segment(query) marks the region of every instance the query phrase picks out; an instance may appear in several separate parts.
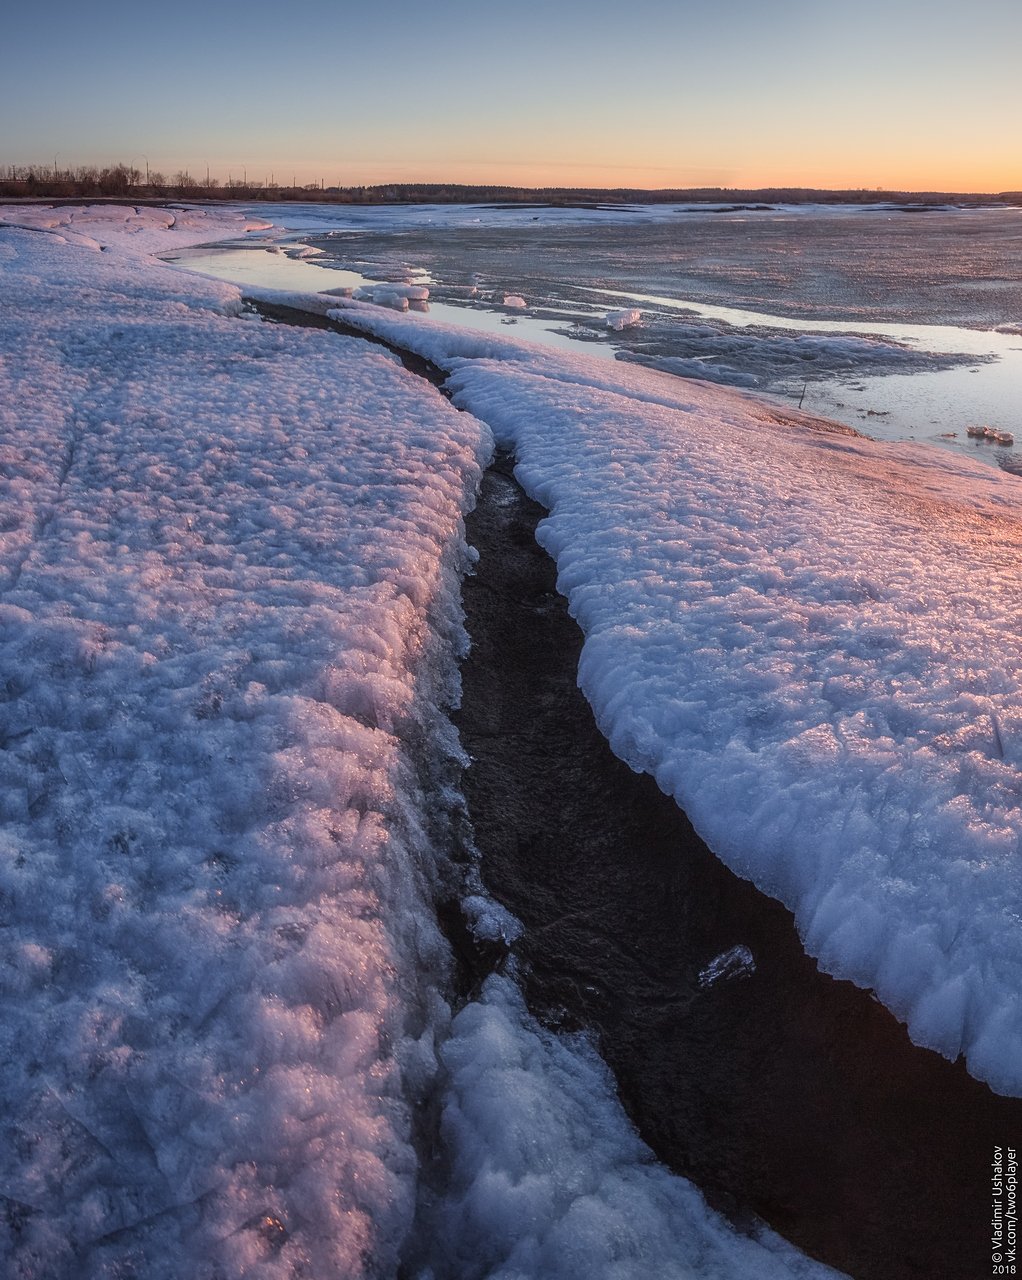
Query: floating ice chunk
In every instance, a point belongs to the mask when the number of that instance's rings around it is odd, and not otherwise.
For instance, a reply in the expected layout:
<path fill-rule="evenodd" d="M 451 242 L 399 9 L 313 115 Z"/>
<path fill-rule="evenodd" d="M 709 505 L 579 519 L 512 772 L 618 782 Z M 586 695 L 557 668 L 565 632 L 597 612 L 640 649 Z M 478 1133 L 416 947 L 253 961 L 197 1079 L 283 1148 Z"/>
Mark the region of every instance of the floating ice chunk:
<path fill-rule="evenodd" d="M 426 301 L 429 297 L 429 287 L 421 285 L 416 285 L 394 282 L 382 282 L 365 285 L 356 289 L 351 296 L 358 300 L 377 301 L 377 295 L 386 294 L 404 298 L 410 301 Z"/>
<path fill-rule="evenodd" d="M 375 305 L 398 311 L 407 311 L 409 307 L 409 299 L 404 294 L 390 288 L 378 288 L 371 291 L 369 298 Z"/>
<path fill-rule="evenodd" d="M 641 322 L 641 313 L 639 309 L 632 308 L 608 312 L 606 316 L 607 327 L 615 331 L 621 331 L 625 329 L 638 326 Z"/>
<path fill-rule="evenodd" d="M 708 988 L 722 981 L 748 977 L 754 973 L 756 968 L 754 958 L 748 947 L 744 945 L 736 945 L 713 959 L 698 975 L 698 983 L 701 988 Z"/>
<path fill-rule="evenodd" d="M 423 305 L 429 297 L 429 289 L 425 286 L 388 282 L 365 285 L 355 289 L 351 296 L 355 301 L 365 301 L 396 311 L 408 311 L 410 304 L 417 305 L 416 309 L 428 310 Z"/>

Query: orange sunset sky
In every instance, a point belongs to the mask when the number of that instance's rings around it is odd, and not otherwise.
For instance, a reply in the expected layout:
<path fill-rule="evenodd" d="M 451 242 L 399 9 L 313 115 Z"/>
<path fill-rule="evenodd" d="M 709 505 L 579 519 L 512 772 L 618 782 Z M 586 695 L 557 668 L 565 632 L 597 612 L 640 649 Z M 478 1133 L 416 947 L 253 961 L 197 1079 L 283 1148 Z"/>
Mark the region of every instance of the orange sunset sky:
<path fill-rule="evenodd" d="M 44 8 L 21 7 L 5 20 L 6 68 L 0 84 L 0 163 L 70 166 L 124 162 L 165 172 L 265 180 L 351 184 L 419 180 L 581 186 L 809 186 L 1001 191 L 1022 189 L 1022 149 L 1018 142 L 1018 50 L 1022 45 L 1022 6 L 1002 0 L 977 0 L 968 6 L 865 0 L 853 5 L 725 0 L 710 4 L 655 0 L 482 4 L 458 0 L 369 6 L 344 0 L 311 0 L 293 12 L 260 0 L 245 5 L 184 0 L 172 9 L 108 0 L 89 6 L 57 0 Z"/>

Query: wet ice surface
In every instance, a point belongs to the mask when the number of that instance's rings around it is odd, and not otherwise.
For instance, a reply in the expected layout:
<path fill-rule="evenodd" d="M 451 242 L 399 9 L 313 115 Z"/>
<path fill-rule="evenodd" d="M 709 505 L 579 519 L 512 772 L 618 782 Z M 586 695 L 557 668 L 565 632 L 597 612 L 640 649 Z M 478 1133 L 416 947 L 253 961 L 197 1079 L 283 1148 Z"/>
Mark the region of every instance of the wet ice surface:
<path fill-rule="evenodd" d="M 293 288 L 321 288 L 324 271 L 338 284 L 363 275 L 420 281 L 430 287 L 429 311 L 438 319 L 496 332 L 501 328 L 555 347 L 629 359 L 670 372 L 769 392 L 882 439 L 929 441 L 1007 469 L 1022 466 L 1012 450 L 966 438 L 969 422 L 988 422 L 1022 436 L 1022 347 L 1017 328 L 1022 311 L 1022 209 L 940 210 L 907 213 L 891 209 L 796 207 L 737 213 L 678 210 L 663 206 L 614 211 L 445 208 L 296 210 L 274 205 L 265 213 L 311 235 L 322 253 Z M 641 326 L 608 330 L 607 315 L 632 309 L 642 310 Z M 524 297 L 528 308 L 513 316 L 500 304 L 507 293 Z"/>

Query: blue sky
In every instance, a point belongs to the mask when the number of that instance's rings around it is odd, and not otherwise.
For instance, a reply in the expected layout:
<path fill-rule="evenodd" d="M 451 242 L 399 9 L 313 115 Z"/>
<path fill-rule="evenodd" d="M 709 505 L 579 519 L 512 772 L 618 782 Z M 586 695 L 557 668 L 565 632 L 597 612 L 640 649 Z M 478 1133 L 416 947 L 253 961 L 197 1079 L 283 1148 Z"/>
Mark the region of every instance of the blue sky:
<path fill-rule="evenodd" d="M 4 73 L 0 81 L 0 164 L 147 162 L 156 169 L 264 179 L 354 183 L 405 179 L 588 185 L 785 185 L 1022 188 L 1022 149 L 1018 148 L 1018 48 L 1022 46 L 1022 4 L 983 0 L 961 7 L 902 0 L 857 3 L 652 0 L 521 0 L 517 3 L 308 0 L 293 10 L 262 0 L 243 5 L 189 0 L 166 6 L 108 0 L 78 5 L 59 0 L 41 8 L 22 5 L 3 19 Z"/>

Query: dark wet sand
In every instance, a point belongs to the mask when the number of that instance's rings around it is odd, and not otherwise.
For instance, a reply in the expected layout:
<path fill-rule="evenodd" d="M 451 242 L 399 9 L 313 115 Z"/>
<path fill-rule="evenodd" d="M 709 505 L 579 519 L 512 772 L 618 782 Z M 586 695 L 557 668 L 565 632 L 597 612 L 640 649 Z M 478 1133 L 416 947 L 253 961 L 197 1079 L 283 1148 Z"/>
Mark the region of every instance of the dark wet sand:
<path fill-rule="evenodd" d="M 457 725 L 474 762 L 463 781 L 488 888 L 527 925 L 517 949 L 528 965 L 527 994 L 533 1011 L 553 1025 L 592 1027 L 618 1080 L 621 1096 L 642 1134 L 661 1159 L 699 1184 L 711 1202 L 739 1221 L 751 1210 L 809 1253 L 861 1280 L 960 1280 L 989 1274 L 989 1164 L 994 1143 L 1017 1146 L 1022 1134 L 1022 1101 L 999 1098 L 955 1064 L 911 1045 L 903 1028 L 869 993 L 822 975 L 803 952 L 789 912 L 722 867 L 651 778 L 634 774 L 612 755 L 574 681 L 582 637 L 555 589 L 555 566 L 534 540 L 535 521 L 545 513 L 516 486 L 506 457 L 489 471 L 468 535 L 481 554 L 477 576 L 466 580 L 464 595 L 473 650 L 463 669 L 464 699 Z M 714 956 L 737 943 L 750 947 L 758 967 L 753 975 L 700 990 L 696 975 Z"/>

